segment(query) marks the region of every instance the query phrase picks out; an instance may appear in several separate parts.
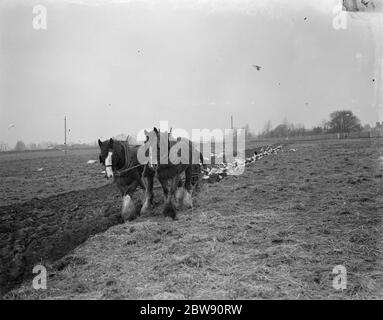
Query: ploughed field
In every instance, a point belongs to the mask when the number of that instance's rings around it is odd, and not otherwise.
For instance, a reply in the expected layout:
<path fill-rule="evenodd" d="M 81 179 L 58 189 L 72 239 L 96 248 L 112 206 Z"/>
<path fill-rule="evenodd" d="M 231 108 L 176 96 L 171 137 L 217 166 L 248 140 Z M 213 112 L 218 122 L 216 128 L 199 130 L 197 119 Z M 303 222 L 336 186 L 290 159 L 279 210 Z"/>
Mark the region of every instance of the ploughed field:
<path fill-rule="evenodd" d="M 86 163 L 89 159 L 97 159 L 97 150 L 77 151 L 73 154 L 55 156 L 48 152 L 39 156 L 21 154 L 1 155 L 0 259 L 0 284 L 5 298 L 83 298 L 100 299 L 160 298 L 188 299 L 343 298 L 347 299 L 382 298 L 382 217 L 383 210 L 382 187 L 382 140 L 357 140 L 300 142 L 284 144 L 282 150 L 249 164 L 241 176 L 228 176 L 218 183 L 203 183 L 200 193 L 193 195 L 194 209 L 179 211 L 177 221 L 162 217 L 162 189 L 155 189 L 156 207 L 152 215 L 141 216 L 134 221 L 121 223 L 119 194 L 101 175 L 102 168 L 98 163 L 90 165 Z M 32 269 L 37 263 L 47 267 L 48 274 L 47 289 L 38 291 L 32 288 Z M 348 286 L 342 291 L 333 288 L 333 268 L 338 265 L 346 266 Z M 138 200 L 144 196 L 140 189 L 135 196 Z"/>
<path fill-rule="evenodd" d="M 45 198 L 50 196 L 75 190 L 105 186 L 105 180 L 101 174 L 102 166 L 96 164 L 92 165 L 87 164 L 87 160 L 98 160 L 98 149 L 93 149 L 71 150 L 65 155 L 63 151 L 56 150 L 19 153 L 0 153 L 0 162 L 1 160 L 0 173 L 1 180 L 0 189 L 0 206 L 21 203 L 36 198 Z"/>

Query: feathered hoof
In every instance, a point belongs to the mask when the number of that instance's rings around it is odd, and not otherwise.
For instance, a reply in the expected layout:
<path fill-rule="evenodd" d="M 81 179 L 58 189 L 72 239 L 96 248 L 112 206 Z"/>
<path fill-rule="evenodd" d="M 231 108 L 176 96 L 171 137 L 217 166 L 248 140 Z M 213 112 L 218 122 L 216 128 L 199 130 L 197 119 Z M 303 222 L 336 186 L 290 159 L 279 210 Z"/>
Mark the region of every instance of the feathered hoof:
<path fill-rule="evenodd" d="M 127 196 L 124 196 L 123 201 L 121 213 L 121 217 L 124 222 L 134 220 L 139 214 L 139 213 L 136 206 L 134 202 L 129 195 L 125 195 Z"/>
<path fill-rule="evenodd" d="M 143 215 L 150 214 L 152 210 L 151 209 L 151 205 L 146 203 L 143 203 L 145 204 L 141 207 L 140 214 Z"/>
<path fill-rule="evenodd" d="M 166 204 L 164 209 L 163 211 L 163 215 L 166 217 L 170 217 L 174 220 L 176 217 L 176 210 L 175 206 L 171 203 L 167 203 L 169 204 Z"/>
<path fill-rule="evenodd" d="M 191 193 L 185 190 L 183 200 L 183 205 L 187 208 L 192 208 L 193 206 L 192 201 L 192 197 Z"/>
<path fill-rule="evenodd" d="M 127 214 L 121 214 L 121 216 L 124 222 L 129 221 L 135 220 L 139 215 L 139 212 L 137 211 L 133 212 L 131 212 Z"/>
<path fill-rule="evenodd" d="M 176 191 L 175 195 L 176 203 L 176 207 L 177 209 L 181 209 L 183 204 L 185 193 L 185 189 L 182 188 L 178 188 Z"/>

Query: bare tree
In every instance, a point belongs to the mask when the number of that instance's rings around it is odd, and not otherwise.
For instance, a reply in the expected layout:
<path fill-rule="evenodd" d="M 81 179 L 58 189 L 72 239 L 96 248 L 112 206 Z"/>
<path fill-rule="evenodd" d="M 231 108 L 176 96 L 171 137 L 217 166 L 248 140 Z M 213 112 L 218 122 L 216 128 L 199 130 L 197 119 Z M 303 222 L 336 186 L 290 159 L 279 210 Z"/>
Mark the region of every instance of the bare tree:
<path fill-rule="evenodd" d="M 248 124 L 246 124 L 243 129 L 245 130 L 245 134 L 246 140 L 252 139 L 255 136 L 252 133 Z"/>
<path fill-rule="evenodd" d="M 264 127 L 263 132 L 267 134 L 269 133 L 272 128 L 272 124 L 270 120 L 268 120 Z"/>
<path fill-rule="evenodd" d="M 26 147 L 24 142 L 20 140 L 18 141 L 17 142 L 14 148 L 15 151 L 22 151 L 26 150 Z"/>

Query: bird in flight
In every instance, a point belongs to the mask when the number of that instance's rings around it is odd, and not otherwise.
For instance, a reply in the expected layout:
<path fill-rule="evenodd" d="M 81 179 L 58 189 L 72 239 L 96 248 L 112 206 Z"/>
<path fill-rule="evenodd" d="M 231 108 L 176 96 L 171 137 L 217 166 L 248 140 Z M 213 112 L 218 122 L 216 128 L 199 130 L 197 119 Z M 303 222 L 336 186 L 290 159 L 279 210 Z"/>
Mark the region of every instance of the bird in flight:
<path fill-rule="evenodd" d="M 257 69 L 258 72 L 261 68 L 261 67 L 257 65 L 253 65 L 251 66 Z"/>

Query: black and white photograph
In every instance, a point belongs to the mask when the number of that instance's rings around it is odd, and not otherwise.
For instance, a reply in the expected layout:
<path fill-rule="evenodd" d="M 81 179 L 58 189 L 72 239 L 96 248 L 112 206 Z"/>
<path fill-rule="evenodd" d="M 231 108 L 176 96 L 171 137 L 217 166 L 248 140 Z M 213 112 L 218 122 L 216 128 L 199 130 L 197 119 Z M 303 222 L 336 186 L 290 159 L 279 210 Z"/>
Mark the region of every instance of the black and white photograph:
<path fill-rule="evenodd" d="M 169 318 L 200 315 L 239 316 L 250 310 L 242 301 L 255 300 L 383 300 L 383 0 L 0 0 L 0 300 L 114 300 L 141 301 L 131 313 L 144 317 L 160 316 Z"/>

